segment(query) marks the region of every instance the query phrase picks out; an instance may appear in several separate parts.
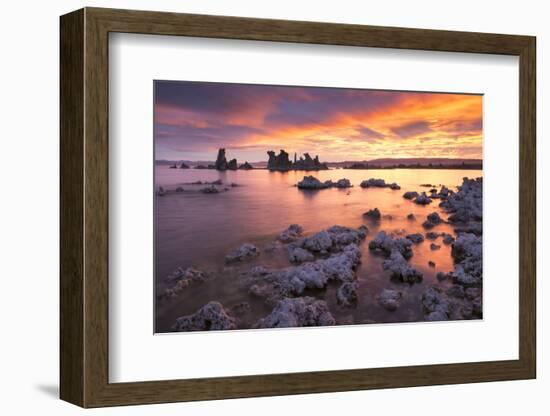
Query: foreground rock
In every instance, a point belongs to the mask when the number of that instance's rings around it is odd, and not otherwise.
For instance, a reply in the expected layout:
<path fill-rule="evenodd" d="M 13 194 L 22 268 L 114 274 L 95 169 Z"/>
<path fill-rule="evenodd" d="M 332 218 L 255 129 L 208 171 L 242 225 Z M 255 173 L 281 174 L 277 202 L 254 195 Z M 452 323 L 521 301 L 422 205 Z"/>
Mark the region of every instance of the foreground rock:
<path fill-rule="evenodd" d="M 210 277 L 205 273 L 191 267 L 185 269 L 178 267 L 175 271 L 168 275 L 164 280 L 171 286 L 158 295 L 159 298 L 172 298 L 178 295 L 186 288 L 192 284 L 201 283 L 207 280 Z"/>
<path fill-rule="evenodd" d="M 373 187 L 380 188 L 389 188 L 393 190 L 399 190 L 402 188 L 396 183 L 387 184 L 384 179 L 381 179 L 371 178 L 361 182 L 360 186 L 363 188 L 369 188 Z"/>
<path fill-rule="evenodd" d="M 458 188 L 458 192 L 450 194 L 448 198 L 440 203 L 440 207 L 449 213 L 448 221 L 454 225 L 456 230 L 460 232 L 464 231 L 473 233 L 478 235 L 482 234 L 483 203 L 482 199 L 483 185 L 482 178 L 473 179 L 463 178 L 463 183 Z"/>
<path fill-rule="evenodd" d="M 365 225 L 361 226 L 357 229 L 336 225 L 315 234 L 302 240 L 299 246 L 311 252 L 316 253 L 325 254 L 331 252 L 339 252 L 346 246 L 352 244 L 357 244 L 367 236 L 368 229 Z"/>
<path fill-rule="evenodd" d="M 476 286 L 481 286 L 482 282 L 482 237 L 471 234 L 460 234 L 452 245 L 451 254 L 456 262 L 454 270 L 448 276 L 456 283 L 467 287 Z"/>
<path fill-rule="evenodd" d="M 380 220 L 381 216 L 381 214 L 378 208 L 374 208 L 369 210 L 363 214 L 363 217 L 369 218 L 373 220 Z"/>
<path fill-rule="evenodd" d="M 248 243 L 245 243 L 235 251 L 229 254 L 225 258 L 225 262 L 228 263 L 239 262 L 257 256 L 259 252 L 258 248 L 252 244 Z"/>
<path fill-rule="evenodd" d="M 415 203 L 419 205 L 427 205 L 431 203 L 432 201 L 426 194 L 425 192 L 421 192 L 423 193 L 419 195 L 412 201 Z"/>
<path fill-rule="evenodd" d="M 399 251 L 395 250 L 391 252 L 391 253 L 388 259 L 383 262 L 383 268 L 391 272 L 391 277 L 405 283 L 410 283 L 410 284 L 422 282 L 423 278 L 423 274 L 419 272 L 411 266 Z"/>
<path fill-rule="evenodd" d="M 338 289 L 336 295 L 338 304 L 348 307 L 357 305 L 358 296 L 357 293 L 357 282 L 344 282 Z"/>
<path fill-rule="evenodd" d="M 414 233 L 406 236 L 407 239 L 416 244 L 422 243 L 425 240 L 423 235 L 419 233 Z"/>
<path fill-rule="evenodd" d="M 300 264 L 305 262 L 312 261 L 315 259 L 314 255 L 308 251 L 300 247 L 297 247 L 291 244 L 288 248 L 288 257 L 290 262 Z"/>
<path fill-rule="evenodd" d="M 418 192 L 414 191 L 408 191 L 403 194 L 403 198 L 410 200 L 412 200 L 419 196 Z"/>
<path fill-rule="evenodd" d="M 388 270 L 391 274 L 391 277 L 405 283 L 417 283 L 422 281 L 423 275 L 411 266 L 406 260 L 412 257 L 412 240 L 400 237 L 394 238 L 381 231 L 374 239 L 369 242 L 369 249 L 382 254 L 387 257 L 382 266 L 384 270 Z"/>
<path fill-rule="evenodd" d="M 335 324 L 335 320 L 329 310 L 325 301 L 315 299 L 311 297 L 303 297 L 299 298 L 286 298 L 278 301 L 273 310 L 268 316 L 260 320 L 256 325 L 257 328 L 278 328 L 297 327 L 320 326 L 327 326 Z"/>
<path fill-rule="evenodd" d="M 378 252 L 380 252 L 386 256 L 389 256 L 395 251 L 399 252 L 405 259 L 412 257 L 412 243 L 409 239 L 400 237 L 396 238 L 393 238 L 384 231 L 382 231 L 377 234 L 375 238 L 369 242 L 369 249 Z"/>
<path fill-rule="evenodd" d="M 320 259 L 304 263 L 300 265 L 270 272 L 259 281 L 250 287 L 250 293 L 265 300 L 269 304 L 273 304 L 279 300 L 286 297 L 298 297 L 303 295 L 305 290 L 322 290 L 326 288 L 329 282 L 333 281 L 341 283 L 354 282 L 356 275 L 356 269 L 360 262 L 361 252 L 356 244 L 348 244 L 341 253 L 333 255 L 325 259 Z"/>
<path fill-rule="evenodd" d="M 395 311 L 399 307 L 400 301 L 402 297 L 402 293 L 399 291 L 389 289 L 385 289 L 377 296 L 378 303 L 388 311 Z"/>
<path fill-rule="evenodd" d="M 287 229 L 280 233 L 278 238 L 280 242 L 287 243 L 292 242 L 297 240 L 302 234 L 303 233 L 303 229 L 300 225 L 296 224 L 291 224 Z"/>
<path fill-rule="evenodd" d="M 196 312 L 194 314 L 185 316 L 178 318 L 172 328 L 174 331 L 193 331 L 226 330 L 235 329 L 236 327 L 235 320 L 231 317 L 228 314 L 221 303 L 215 301 L 211 301 L 202 307 Z"/>
<path fill-rule="evenodd" d="M 427 216 L 427 220 L 422 224 L 424 228 L 429 229 L 430 229 L 442 223 L 443 221 L 437 212 L 432 212 Z"/>
<path fill-rule="evenodd" d="M 463 288 L 455 285 L 445 291 L 441 287 L 435 286 L 430 287 L 425 290 L 422 296 L 422 304 L 425 314 L 425 319 L 429 321 L 436 321 L 457 320 L 477 318 L 481 317 L 481 297 L 477 297 L 472 300 L 466 297 Z"/>

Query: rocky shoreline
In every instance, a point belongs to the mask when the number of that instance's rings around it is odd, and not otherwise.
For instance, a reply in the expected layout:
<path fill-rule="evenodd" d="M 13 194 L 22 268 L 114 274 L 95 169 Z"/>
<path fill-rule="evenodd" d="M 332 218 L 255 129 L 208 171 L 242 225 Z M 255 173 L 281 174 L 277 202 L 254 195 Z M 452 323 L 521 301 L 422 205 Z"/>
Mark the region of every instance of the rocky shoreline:
<path fill-rule="evenodd" d="M 371 233 L 367 224 L 362 224 L 359 217 L 357 228 L 336 225 L 307 235 L 299 224 L 292 224 L 280 232 L 273 244 L 287 252 L 288 267 L 270 268 L 255 264 L 245 272 L 245 284 L 243 289 L 250 300 L 228 307 L 214 298 L 191 314 L 178 317 L 171 327 L 173 331 L 219 330 L 239 329 L 242 317 L 250 313 L 250 302 L 261 302 L 270 311 L 250 326 L 257 328 L 320 326 L 341 324 L 326 300 L 327 287 L 334 287 L 334 303 L 343 310 L 352 310 L 361 305 L 362 299 L 358 294 L 358 282 L 357 271 L 363 262 L 362 247 L 381 260 L 381 270 L 387 277 L 389 285 L 372 294 L 378 307 L 390 314 L 399 311 L 405 299 L 412 302 L 408 291 L 415 287 L 425 288 L 412 299 L 426 321 L 477 319 L 482 318 L 482 199 L 483 183 L 481 178 L 473 179 L 464 178 L 462 184 L 454 191 L 442 185 L 427 192 L 406 191 L 402 196 L 405 203 L 438 206 L 442 212 L 432 211 L 417 223 L 426 231 L 399 235 L 382 229 L 376 233 Z M 193 268 L 179 268 L 165 278 L 166 289 L 157 294 L 157 302 L 175 302 L 185 291 L 219 277 Z M 435 283 L 426 284 L 424 273 L 411 264 L 417 247 L 427 243 L 433 251 L 449 245 L 453 264 L 452 270 L 438 270 L 438 265 L 430 260 L 429 265 L 436 275 Z M 246 242 L 225 256 L 225 263 L 230 266 L 237 265 L 246 270 L 247 264 L 262 258 L 265 249 Z M 307 176 L 296 187 L 303 189 L 347 188 L 353 185 L 346 179 L 328 183 Z M 389 184 L 377 179 L 368 179 L 358 184 L 362 188 L 387 188 L 391 191 L 402 189 L 396 184 Z M 364 213 L 363 221 L 371 221 L 379 225 L 385 218 L 377 207 Z M 437 229 L 443 224 L 453 227 L 454 234 Z M 408 221 L 417 221 L 416 216 L 408 214 Z"/>

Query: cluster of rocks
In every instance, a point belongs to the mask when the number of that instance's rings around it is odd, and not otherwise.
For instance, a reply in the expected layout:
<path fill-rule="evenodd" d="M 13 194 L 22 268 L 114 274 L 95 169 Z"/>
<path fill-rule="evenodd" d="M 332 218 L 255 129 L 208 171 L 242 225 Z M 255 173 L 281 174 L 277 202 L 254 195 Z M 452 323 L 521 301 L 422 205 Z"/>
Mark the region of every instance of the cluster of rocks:
<path fill-rule="evenodd" d="M 482 178 L 471 179 L 463 178 L 463 183 L 458 188 L 458 192 L 450 194 L 449 197 L 442 201 L 439 206 L 449 213 L 448 221 L 454 225 L 455 229 L 459 232 L 468 232 L 478 235 L 482 235 L 483 203 L 482 199 L 483 187 L 483 183 Z"/>
<path fill-rule="evenodd" d="M 324 163 L 320 163 L 318 155 L 313 158 L 308 153 L 304 153 L 303 157 L 297 158 L 297 153 L 294 154 L 294 161 L 289 160 L 289 154 L 284 150 L 282 148 L 277 156 L 274 151 L 268 151 L 268 161 L 267 168 L 272 171 L 307 170 L 305 171 L 322 170 L 327 170 L 328 166 Z"/>
<path fill-rule="evenodd" d="M 193 314 L 177 318 L 175 323 L 172 327 L 173 330 L 178 331 L 193 331 L 216 330 L 228 330 L 236 328 L 236 324 L 235 319 L 230 316 L 225 309 L 222 304 L 216 301 L 210 301 Z"/>
<path fill-rule="evenodd" d="M 166 289 L 158 294 L 157 295 L 158 299 L 173 298 L 180 294 L 184 289 L 193 284 L 202 283 L 208 279 L 210 275 L 191 267 L 185 269 L 178 267 L 175 271 L 168 275 L 165 280 L 170 286 Z"/>
<path fill-rule="evenodd" d="M 382 231 L 377 234 L 375 238 L 369 242 L 369 249 L 383 255 L 387 258 L 383 263 L 382 267 L 386 270 L 390 271 L 391 277 L 402 282 L 411 283 L 421 282 L 424 276 L 409 264 L 407 260 L 411 258 L 413 254 L 412 249 L 413 242 L 409 238 L 397 237 L 393 237 Z"/>
<path fill-rule="evenodd" d="M 430 229 L 442 223 L 443 221 L 437 212 L 431 212 L 427 217 L 426 221 L 423 222 L 423 227 L 427 229 Z"/>
<path fill-rule="evenodd" d="M 336 321 L 329 310 L 326 302 L 307 296 L 298 298 L 286 298 L 279 300 L 269 315 L 259 321 L 256 326 L 258 328 L 278 328 L 295 327 L 318 326 L 327 326 L 334 325 Z"/>
<path fill-rule="evenodd" d="M 454 269 L 448 273 L 438 272 L 436 276 L 439 281 L 449 281 L 452 285 L 446 289 L 437 285 L 429 287 L 423 294 L 422 301 L 426 320 L 469 319 L 482 316 L 482 229 L 481 225 L 482 217 L 482 178 L 472 179 L 464 178 L 456 193 L 450 192 L 440 206 L 451 214 L 447 220 L 455 226 L 457 234 L 456 240 L 448 234 L 443 233 L 434 235 L 435 238 L 442 235 L 444 244 L 452 244 L 451 255 L 455 261 Z"/>
<path fill-rule="evenodd" d="M 306 176 L 296 184 L 299 189 L 310 190 L 315 190 L 331 188 L 348 188 L 352 187 L 351 183 L 348 179 L 344 178 L 337 181 L 328 180 L 323 182 L 313 176 Z"/>
<path fill-rule="evenodd" d="M 232 263 L 239 262 L 255 257 L 259 255 L 259 251 L 257 247 L 250 243 L 245 243 L 237 249 L 231 253 L 225 256 L 225 263 Z"/>
<path fill-rule="evenodd" d="M 374 208 L 369 210 L 364 213 L 363 212 L 363 217 L 373 220 L 378 221 L 376 220 L 380 220 L 381 216 L 381 213 L 378 208 Z"/>
<path fill-rule="evenodd" d="M 190 168 L 186 163 L 182 161 L 178 167 L 178 164 L 176 163 L 172 164 L 174 165 L 169 166 L 169 168 L 174 169 L 180 168 L 181 169 L 188 169 Z"/>
<path fill-rule="evenodd" d="M 369 188 L 373 187 L 378 188 L 389 188 L 393 190 L 400 190 L 401 188 L 396 182 L 387 184 L 384 179 L 369 178 L 371 179 L 363 180 L 359 185 L 363 188 Z"/>

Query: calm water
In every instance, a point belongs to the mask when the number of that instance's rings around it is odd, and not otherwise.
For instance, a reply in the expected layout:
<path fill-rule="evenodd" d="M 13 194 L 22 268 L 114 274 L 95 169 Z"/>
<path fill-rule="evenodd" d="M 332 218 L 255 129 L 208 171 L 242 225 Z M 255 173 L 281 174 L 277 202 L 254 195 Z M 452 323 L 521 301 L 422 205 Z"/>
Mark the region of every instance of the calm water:
<path fill-rule="evenodd" d="M 252 308 L 248 316 L 239 322 L 239 327 L 249 327 L 272 310 L 261 302 L 250 298 L 243 274 L 255 265 L 263 265 L 269 268 L 281 268 L 289 266 L 286 249 L 273 244 L 277 235 L 292 223 L 300 224 L 309 235 L 337 224 L 354 228 L 366 223 L 370 231 L 361 248 L 363 254 L 362 263 L 357 272 L 359 301 L 356 309 L 343 308 L 336 304 L 335 285 L 323 292 L 311 294 L 326 300 L 338 323 L 400 322 L 423 320 L 420 297 L 425 286 L 435 282 L 437 271 L 449 272 L 453 267 L 449 246 L 445 246 L 439 238 L 436 242 L 442 248 L 437 251 L 430 250 L 430 240 L 413 246 L 414 254 L 409 263 L 424 274 L 424 282 L 411 286 L 393 282 L 382 268 L 383 258 L 369 253 L 368 242 L 381 230 L 399 233 L 426 232 L 421 225 L 427 214 L 436 210 L 445 220 L 447 216 L 438 206 L 437 201 L 426 207 L 417 205 L 401 197 L 405 191 L 428 191 L 421 184 L 443 184 L 454 190 L 464 176 L 481 177 L 482 171 L 464 170 L 397 169 L 393 170 L 332 170 L 308 173 L 322 180 L 348 178 L 355 187 L 347 189 L 327 189 L 316 191 L 302 191 L 293 186 L 304 177 L 304 172 L 272 172 L 262 170 L 218 172 L 214 170 L 171 169 L 167 166 L 156 166 L 156 185 L 171 191 L 181 185 L 187 192 L 156 197 L 156 278 L 157 290 L 163 290 L 163 278 L 178 267 L 192 267 L 213 273 L 218 277 L 201 285 L 190 286 L 176 299 L 156 303 L 156 332 L 167 332 L 177 317 L 192 313 L 209 301 L 216 300 L 228 308 L 242 301 L 250 302 Z M 256 245 L 262 252 L 257 258 L 232 267 L 224 266 L 224 256 L 247 241 Z M 404 294 L 400 309 L 394 312 L 388 312 L 377 304 L 375 297 L 384 288 L 396 288 Z M 203 187 L 188 184 L 195 181 L 212 181 L 220 179 L 226 184 L 235 183 L 239 185 L 219 194 L 203 194 L 197 191 Z M 367 178 L 383 178 L 388 182 L 397 182 L 402 188 L 399 192 L 388 189 L 361 189 L 358 183 Z M 363 212 L 378 207 L 384 217 L 377 225 L 361 217 Z M 434 231 L 455 234 L 447 223 L 435 226 Z M 410 212 L 416 215 L 417 221 L 410 221 L 405 218 Z M 427 265 L 430 260 L 436 263 L 435 269 Z"/>

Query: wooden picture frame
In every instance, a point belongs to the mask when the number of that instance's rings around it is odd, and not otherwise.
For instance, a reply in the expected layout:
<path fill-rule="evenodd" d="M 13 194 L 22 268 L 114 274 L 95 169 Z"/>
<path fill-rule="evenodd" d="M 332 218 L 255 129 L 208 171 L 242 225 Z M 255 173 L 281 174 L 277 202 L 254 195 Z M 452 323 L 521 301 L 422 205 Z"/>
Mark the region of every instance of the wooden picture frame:
<path fill-rule="evenodd" d="M 93 407 L 327 392 L 536 378 L 536 274 L 536 151 L 535 147 L 536 109 L 536 41 L 534 37 L 523 36 L 275 20 L 92 8 L 86 8 L 62 16 L 60 21 L 61 107 L 61 172 L 60 365 L 60 395 L 62 399 L 83 407 Z M 510 55 L 519 56 L 520 184 L 519 230 L 520 234 L 519 297 L 519 359 L 515 360 L 298 373 L 126 383 L 109 383 L 108 372 L 108 67 L 108 34 L 114 32 L 354 46 Z"/>

